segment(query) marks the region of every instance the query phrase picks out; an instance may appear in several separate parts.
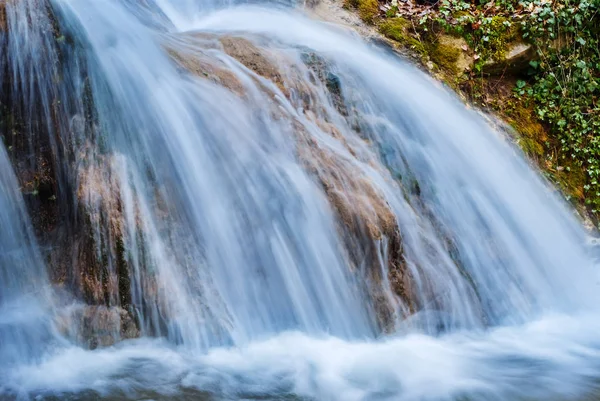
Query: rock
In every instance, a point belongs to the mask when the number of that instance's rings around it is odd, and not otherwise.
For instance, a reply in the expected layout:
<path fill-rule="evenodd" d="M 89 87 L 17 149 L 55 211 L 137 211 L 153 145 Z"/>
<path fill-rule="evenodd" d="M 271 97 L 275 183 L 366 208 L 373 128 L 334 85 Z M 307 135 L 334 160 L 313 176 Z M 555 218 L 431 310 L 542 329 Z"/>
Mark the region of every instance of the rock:
<path fill-rule="evenodd" d="M 485 74 L 492 75 L 513 74 L 517 74 L 525 71 L 529 66 L 530 61 L 534 60 L 536 53 L 532 45 L 521 42 L 516 42 L 508 45 L 508 47 L 502 59 L 498 60 L 490 60 L 485 63 L 482 70 Z"/>
<path fill-rule="evenodd" d="M 245 38 L 229 36 L 219 38 L 224 50 L 229 56 L 234 58 L 251 70 L 260 75 L 268 79 L 281 86 L 283 82 L 282 77 L 278 69 L 265 55 L 265 51 L 259 48 Z"/>
<path fill-rule="evenodd" d="M 471 69 L 473 64 L 473 58 L 470 56 L 469 47 L 465 39 L 461 37 L 457 37 L 443 34 L 439 36 L 437 45 L 438 51 L 444 51 L 451 54 L 451 58 L 446 57 L 446 65 L 457 74 L 459 75 Z"/>
<path fill-rule="evenodd" d="M 202 55 L 198 54 L 187 53 L 180 50 L 172 49 L 168 49 L 168 52 L 171 57 L 179 66 L 198 77 L 208 79 L 213 82 L 230 90 L 234 93 L 240 96 L 244 95 L 245 91 L 243 85 L 235 75 L 231 71 L 227 69 L 225 65 L 212 60 L 210 61 L 203 59 Z"/>
<path fill-rule="evenodd" d="M 108 347 L 122 340 L 136 338 L 140 336 L 140 332 L 131 314 L 125 310 L 119 307 L 108 307 L 99 305 L 72 306 L 57 317 L 57 326 L 59 331 L 68 338 L 80 345 L 93 349 L 100 347 Z"/>

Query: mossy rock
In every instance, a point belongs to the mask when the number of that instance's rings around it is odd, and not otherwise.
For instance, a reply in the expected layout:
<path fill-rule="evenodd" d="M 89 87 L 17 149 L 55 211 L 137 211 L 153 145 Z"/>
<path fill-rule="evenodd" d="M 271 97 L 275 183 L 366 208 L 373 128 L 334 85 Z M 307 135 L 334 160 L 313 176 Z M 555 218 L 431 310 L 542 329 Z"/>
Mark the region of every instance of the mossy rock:
<path fill-rule="evenodd" d="M 535 51 L 531 45 L 525 43 L 521 35 L 520 22 L 503 16 L 494 16 L 489 21 L 472 32 L 472 37 L 480 57 L 478 65 L 479 69 L 485 74 L 492 75 L 501 75 L 507 73 L 519 73 L 528 67 L 529 63 L 535 55 Z"/>
<path fill-rule="evenodd" d="M 458 75 L 470 69 L 472 64 L 472 58 L 470 58 L 464 49 L 468 49 L 467 43 L 464 39 L 450 35 L 442 34 L 437 37 L 427 45 L 427 49 L 430 59 L 442 69 L 453 74 Z"/>
<path fill-rule="evenodd" d="M 344 8 L 350 9 L 352 8 L 358 10 L 359 17 L 365 22 L 369 24 L 374 24 L 377 19 L 380 15 L 379 4 L 377 0 L 344 0 Z"/>
<path fill-rule="evenodd" d="M 531 61 L 535 59 L 536 53 L 532 45 L 519 41 L 508 44 L 505 52 L 503 52 L 499 59 L 490 59 L 483 65 L 482 70 L 483 73 L 491 75 L 512 74 L 519 74 L 525 72 L 528 68 Z"/>
<path fill-rule="evenodd" d="M 392 18 L 386 19 L 379 24 L 379 31 L 386 37 L 397 42 L 402 45 L 415 51 L 422 56 L 426 54 L 425 48 L 422 42 L 414 36 L 410 34 L 409 28 L 411 27 L 411 21 L 401 17 Z"/>

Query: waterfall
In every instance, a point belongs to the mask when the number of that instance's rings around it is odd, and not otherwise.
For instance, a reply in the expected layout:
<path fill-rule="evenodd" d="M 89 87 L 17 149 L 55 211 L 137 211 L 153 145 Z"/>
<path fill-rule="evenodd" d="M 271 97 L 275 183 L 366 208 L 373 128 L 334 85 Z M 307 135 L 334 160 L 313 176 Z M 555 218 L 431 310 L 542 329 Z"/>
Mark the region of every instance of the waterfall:
<path fill-rule="evenodd" d="M 597 266 L 586 244 L 586 233 L 569 208 L 502 133 L 406 62 L 341 30 L 312 20 L 291 5 L 248 5 L 182 0 L 13 0 L 0 5 L 0 129 L 11 156 L 0 148 L 0 360 L 0 398 L 28 399 L 37 397 L 163 399 L 198 397 L 221 399 L 538 399 L 580 399 L 594 395 L 600 375 L 600 343 L 594 338 L 599 300 Z"/>

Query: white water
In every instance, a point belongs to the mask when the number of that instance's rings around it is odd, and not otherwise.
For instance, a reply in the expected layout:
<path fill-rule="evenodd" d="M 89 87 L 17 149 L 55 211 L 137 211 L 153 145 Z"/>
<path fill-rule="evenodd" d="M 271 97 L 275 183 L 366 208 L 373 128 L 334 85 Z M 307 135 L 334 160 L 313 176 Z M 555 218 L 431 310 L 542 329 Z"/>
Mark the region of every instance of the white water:
<path fill-rule="evenodd" d="M 54 346 L 34 362 L 17 352 L 18 367 L 0 364 L 0 397 L 48 396 L 81 398 L 184 399 L 201 397 L 229 399 L 294 397 L 325 400 L 542 399 L 582 399 L 594 396 L 600 374 L 598 270 L 584 245 L 585 235 L 577 221 L 503 137 L 412 67 L 341 32 L 312 21 L 294 11 L 247 7 L 210 11 L 195 2 L 157 1 L 154 11 L 130 1 L 53 0 L 59 22 L 76 46 L 67 52 L 68 65 L 55 89 L 70 120 L 58 134 L 64 142 L 90 143 L 84 152 L 75 146 L 73 165 L 87 173 L 70 179 L 95 182 L 83 193 L 82 207 L 99 217 L 94 226 L 97 241 L 114 241 L 114 231 L 121 230 L 132 282 L 132 302 L 139 310 L 143 335 L 163 335 L 164 340 L 140 339 L 93 352 L 74 346 Z M 394 211 L 401 232 L 407 264 L 413 275 L 420 312 L 405 321 L 401 320 L 402 300 L 397 301 L 396 337 L 379 338 L 373 308 L 358 274 L 351 274 L 330 206 L 321 188 L 296 159 L 293 122 L 301 125 L 315 141 L 346 160 L 349 166 L 370 179 Z M 357 158 L 308 119 L 300 103 L 286 99 L 279 87 L 258 76 L 216 47 L 202 51 L 227 65 L 247 90 L 244 99 L 211 82 L 181 74 L 162 46 L 192 46 L 177 35 L 180 31 L 236 32 L 285 59 L 283 70 L 291 64 L 308 76 L 301 57 L 308 47 L 332 64 L 348 107 L 357 110 L 362 119 L 360 136 L 317 83 L 324 114 L 359 152 Z M 54 88 L 48 71 L 24 69 L 44 32 L 29 32 L 22 53 L 13 53 L 15 72 Z M 103 224 L 105 206 L 115 191 L 122 204 L 123 227 Z M 82 122 L 85 84 L 93 95 L 96 119 Z M 36 253 L 28 239 L 16 237 L 22 251 Z M 1 291 L 23 292 L 16 283 L 2 281 Z M 0 344 L 0 350 L 10 349 L 16 342 L 11 339 Z M 418 182 L 420 194 L 405 190 Z M 17 6 L 12 22 L 23 17 Z M 35 310 L 21 302 L 19 311 Z M 118 294 L 112 294 L 110 304 L 118 304 Z"/>

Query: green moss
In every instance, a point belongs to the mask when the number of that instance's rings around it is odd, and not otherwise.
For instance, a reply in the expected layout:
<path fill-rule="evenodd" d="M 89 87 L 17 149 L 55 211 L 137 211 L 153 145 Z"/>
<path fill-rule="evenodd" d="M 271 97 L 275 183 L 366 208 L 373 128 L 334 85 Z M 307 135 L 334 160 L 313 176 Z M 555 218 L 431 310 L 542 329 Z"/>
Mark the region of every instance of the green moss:
<path fill-rule="evenodd" d="M 543 145 L 531 138 L 523 137 L 518 142 L 520 146 L 524 152 L 531 156 L 543 156 L 544 152 Z"/>
<path fill-rule="evenodd" d="M 562 163 L 562 170 L 557 170 L 553 177 L 555 182 L 557 182 L 562 191 L 569 197 L 580 202 L 585 199 L 585 194 L 584 187 L 587 181 L 587 174 L 583 167 L 573 162 Z"/>
<path fill-rule="evenodd" d="M 373 24 L 375 20 L 379 15 L 379 4 L 377 0 L 358 0 L 358 10 L 360 18 L 367 23 Z"/>
<path fill-rule="evenodd" d="M 400 17 L 395 18 L 390 18 L 385 20 L 379 25 L 379 29 L 382 34 L 389 38 L 397 41 L 403 43 L 405 42 L 407 36 L 407 29 L 410 25 L 410 23 L 407 19 Z"/>
<path fill-rule="evenodd" d="M 456 63 L 459 59 L 461 50 L 451 45 L 443 44 L 438 41 L 431 43 L 427 46 L 427 50 L 431 60 L 441 68 L 447 71 L 452 73 L 456 73 L 457 71 Z"/>
<path fill-rule="evenodd" d="M 531 105 L 528 106 L 528 102 L 523 99 L 515 99 L 505 103 L 504 112 L 515 129 L 522 135 L 532 139 L 538 142 L 545 142 L 547 139 L 546 131 L 543 126 L 539 122 Z"/>
<path fill-rule="evenodd" d="M 397 42 L 406 47 L 413 49 L 421 55 L 425 54 L 425 49 L 420 40 L 412 36 L 408 31 L 411 24 L 411 22 L 404 18 L 398 17 L 384 20 L 379 26 L 379 30 L 384 36 Z"/>
<path fill-rule="evenodd" d="M 363 21 L 369 24 L 374 24 L 380 14 L 379 5 L 378 0 L 343 0 L 343 7 L 347 9 L 357 9 L 360 17 Z"/>
<path fill-rule="evenodd" d="M 536 160 L 550 180 L 554 182 L 569 199 L 580 202 L 584 199 L 584 187 L 587 178 L 584 169 L 579 165 L 568 158 L 563 157 L 560 147 L 553 145 L 556 139 L 548 136 L 548 129 L 539 122 L 530 99 L 518 98 L 505 102 L 504 107 L 501 111 L 512 126 L 520 135 L 519 144 L 523 151 Z M 550 152 L 548 146 L 543 145 L 549 142 Z"/>
<path fill-rule="evenodd" d="M 511 21 L 507 18 L 502 16 L 494 16 L 489 25 L 489 39 L 487 47 L 489 53 L 489 57 L 494 60 L 500 60 L 504 59 L 509 44 L 517 39 L 518 39 L 518 23 Z"/>

